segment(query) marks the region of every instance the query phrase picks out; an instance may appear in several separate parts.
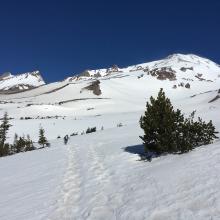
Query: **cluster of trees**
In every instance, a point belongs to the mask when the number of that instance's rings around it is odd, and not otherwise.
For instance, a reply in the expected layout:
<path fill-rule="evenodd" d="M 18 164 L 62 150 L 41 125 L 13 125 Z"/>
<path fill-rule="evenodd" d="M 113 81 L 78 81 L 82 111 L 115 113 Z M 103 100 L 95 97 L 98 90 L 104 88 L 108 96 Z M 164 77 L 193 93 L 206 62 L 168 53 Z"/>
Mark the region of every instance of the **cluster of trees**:
<path fill-rule="evenodd" d="M 3 117 L 2 122 L 0 126 L 0 157 L 11 155 L 22 152 L 30 151 L 38 149 L 40 149 L 35 147 L 29 135 L 21 137 L 19 137 L 16 133 L 15 135 L 13 144 L 6 143 L 7 136 L 9 129 L 11 126 L 11 124 L 9 122 L 9 118 L 7 112 L 6 112 Z M 39 133 L 39 138 L 38 142 L 42 147 L 40 148 L 44 148 L 45 146 L 49 146 L 49 142 L 48 142 L 46 137 L 45 136 L 45 132 L 43 128 L 40 128 Z"/>
<path fill-rule="evenodd" d="M 96 127 L 89 128 L 89 126 L 86 131 L 86 134 L 96 132 Z"/>
<path fill-rule="evenodd" d="M 150 98 L 150 102 L 147 102 L 145 114 L 140 119 L 140 126 L 144 131 L 144 135 L 140 137 L 143 141 L 145 148 L 146 156 L 151 158 L 153 156 L 157 156 L 166 153 L 185 153 L 193 149 L 202 145 L 206 145 L 211 143 L 214 139 L 218 138 L 216 135 L 217 133 L 213 124 L 211 120 L 207 123 L 200 118 L 197 120 L 195 120 L 195 111 L 186 119 L 179 109 L 175 110 L 172 105 L 170 100 L 165 95 L 165 94 L 162 88 L 158 93 L 158 97 L 156 99 L 152 97 Z"/>
<path fill-rule="evenodd" d="M 35 150 L 37 148 L 33 145 L 33 141 L 31 140 L 29 135 L 26 136 L 28 137 L 22 136 L 24 137 L 18 137 L 17 133 L 16 135 L 15 133 L 14 140 L 14 141 L 12 145 L 10 145 L 10 154 L 13 154 L 23 152 Z"/>

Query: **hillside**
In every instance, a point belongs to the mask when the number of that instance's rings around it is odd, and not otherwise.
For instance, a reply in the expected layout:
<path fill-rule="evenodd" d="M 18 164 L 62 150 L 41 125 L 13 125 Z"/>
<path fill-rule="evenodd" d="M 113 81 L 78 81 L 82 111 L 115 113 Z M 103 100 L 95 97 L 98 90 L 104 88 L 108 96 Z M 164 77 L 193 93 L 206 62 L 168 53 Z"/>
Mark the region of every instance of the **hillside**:
<path fill-rule="evenodd" d="M 143 151 L 142 140 L 138 137 L 143 134 L 138 122 L 145 109 L 146 102 L 151 95 L 155 96 L 161 87 L 165 90 L 166 94 L 171 100 L 175 108 L 180 108 L 186 116 L 196 109 L 196 116 L 200 116 L 205 120 L 212 120 L 218 131 L 220 131 L 220 120 L 219 116 L 220 106 L 220 66 L 210 60 L 193 55 L 174 54 L 162 60 L 130 66 L 125 68 L 114 67 L 97 70 L 87 70 L 81 74 L 72 76 L 60 82 L 36 84 L 36 88 L 7 94 L 0 94 L 0 118 L 6 110 L 11 118 L 12 127 L 10 128 L 7 141 L 12 143 L 15 132 L 20 136 L 29 134 L 34 141 L 38 141 L 38 130 L 42 125 L 51 144 L 50 148 L 0 158 L 0 219 L 7 220 L 27 219 L 32 220 L 56 220 L 64 219 L 89 220 L 118 219 L 122 220 L 145 219 L 153 220 L 166 219 L 180 220 L 207 219 L 218 219 L 220 215 L 219 183 L 218 175 L 220 171 L 219 158 L 220 153 L 218 140 L 211 145 L 203 146 L 183 155 L 171 155 L 153 159 L 151 163 L 139 161 L 138 153 Z M 63 137 L 77 132 L 78 136 L 71 136 L 67 146 L 63 142 Z M 88 127 L 97 127 L 97 132 L 90 134 L 83 134 Z M 2 77 L 5 83 L 11 76 L 7 74 Z M 61 135 L 61 139 L 56 138 Z"/>

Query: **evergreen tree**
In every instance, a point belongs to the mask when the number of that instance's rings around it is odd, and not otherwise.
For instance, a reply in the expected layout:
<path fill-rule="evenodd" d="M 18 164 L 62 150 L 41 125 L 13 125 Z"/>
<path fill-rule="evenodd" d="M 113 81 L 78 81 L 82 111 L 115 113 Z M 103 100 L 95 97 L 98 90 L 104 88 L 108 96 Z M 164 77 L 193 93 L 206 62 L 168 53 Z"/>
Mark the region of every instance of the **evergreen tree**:
<path fill-rule="evenodd" d="M 140 138 L 144 141 L 145 147 L 145 151 L 148 152 L 148 151 L 153 152 L 157 154 L 172 152 L 178 151 L 177 146 L 176 137 L 178 136 L 177 129 L 180 123 L 179 122 L 183 121 L 183 117 L 180 110 L 174 111 L 173 107 L 169 99 L 165 95 L 164 91 L 161 89 L 159 92 L 157 99 L 151 97 L 150 102 L 147 102 L 146 107 L 145 115 L 141 117 L 140 122 L 140 126 L 144 131 L 145 135 Z"/>
<path fill-rule="evenodd" d="M 19 138 L 16 145 L 15 144 L 16 152 L 17 153 L 24 152 L 25 146 L 25 141 L 24 137 L 19 137 Z"/>
<path fill-rule="evenodd" d="M 24 152 L 34 150 L 36 149 L 33 144 L 33 141 L 31 140 L 29 135 L 28 134 L 26 139 L 25 136 L 21 137 L 19 137 L 19 139 L 17 134 L 15 134 L 13 146 L 12 144 L 11 149 L 12 155 L 13 153 L 17 153 Z"/>
<path fill-rule="evenodd" d="M 9 155 L 10 153 L 10 149 L 9 144 L 7 144 L 5 143 L 7 136 L 8 131 L 11 125 L 10 126 L 8 115 L 6 111 L 3 117 L 2 122 L 0 126 L 0 157 L 3 156 Z"/>
<path fill-rule="evenodd" d="M 45 136 L 45 130 L 41 127 L 39 130 L 39 138 L 38 142 L 41 146 L 42 145 L 43 148 L 46 147 L 44 146 L 49 144 Z"/>
<path fill-rule="evenodd" d="M 9 124 L 9 120 L 7 112 L 5 112 L 5 115 L 4 113 L 2 124 L 0 126 L 0 144 L 3 145 L 4 145 L 4 144 L 6 140 L 7 133 L 11 125 Z"/>
<path fill-rule="evenodd" d="M 10 150 L 11 154 L 13 154 L 17 152 L 17 148 L 16 148 L 18 140 L 18 136 L 17 133 L 15 133 L 14 138 L 13 144 L 11 145 L 11 149 Z"/>
<path fill-rule="evenodd" d="M 33 144 L 33 142 L 30 137 L 30 135 L 27 135 L 27 138 L 25 140 L 25 147 L 24 151 L 31 151 L 36 149 Z"/>
<path fill-rule="evenodd" d="M 189 151 L 196 147 L 207 144 L 211 143 L 216 137 L 217 139 L 215 128 L 212 123 L 212 120 L 208 123 L 204 122 L 201 118 L 194 122 L 194 118 L 195 112 L 192 113 L 189 118 L 185 119 L 183 115 L 179 109 L 175 110 L 172 105 L 170 100 L 166 97 L 162 88 L 160 90 L 156 99 L 152 97 L 150 98 L 150 102 L 147 102 L 145 114 L 140 119 L 140 126 L 144 131 L 144 136 L 140 136 L 144 143 L 146 153 L 154 154 L 159 155 L 163 153 L 184 153 Z"/>

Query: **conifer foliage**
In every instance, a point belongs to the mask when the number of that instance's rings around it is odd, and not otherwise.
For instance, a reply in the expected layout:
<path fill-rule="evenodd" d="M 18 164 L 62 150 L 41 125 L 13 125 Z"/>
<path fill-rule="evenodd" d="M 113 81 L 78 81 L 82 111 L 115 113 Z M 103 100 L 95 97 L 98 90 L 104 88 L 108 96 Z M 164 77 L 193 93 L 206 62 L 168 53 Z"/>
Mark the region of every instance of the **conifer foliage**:
<path fill-rule="evenodd" d="M 40 126 L 39 133 L 39 138 L 38 142 L 41 146 L 42 144 L 43 149 L 44 147 L 49 145 L 49 143 L 46 137 L 45 136 L 45 130 L 41 127 Z"/>
<path fill-rule="evenodd" d="M 20 137 L 15 133 L 14 138 L 13 144 L 10 144 L 6 143 L 8 130 L 11 126 L 9 122 L 9 118 L 7 112 L 4 115 L 0 124 L 0 157 L 16 154 L 17 153 L 30 151 L 40 149 L 39 147 L 35 147 L 34 144 L 29 135 Z M 43 128 L 40 128 L 39 133 L 39 139 L 38 143 L 43 146 L 41 147 L 43 148 L 46 146 L 50 146 L 50 145 L 46 137 L 45 136 L 45 132 Z"/>
<path fill-rule="evenodd" d="M 189 151 L 199 146 L 204 145 L 210 144 L 213 140 L 217 138 L 217 133 L 214 126 L 211 120 L 207 123 L 198 118 L 198 120 L 194 121 L 195 112 L 192 113 L 189 118 L 185 118 L 179 109 L 175 110 L 172 105 L 170 100 L 165 95 L 165 94 L 162 88 L 158 93 L 158 97 L 156 99 L 152 97 L 150 98 L 150 102 L 147 102 L 145 114 L 140 119 L 140 126 L 144 131 L 144 136 L 139 137 L 143 140 L 145 148 L 145 152 L 151 155 L 153 154 L 160 155 L 164 153 L 184 153 Z"/>
<path fill-rule="evenodd" d="M 2 122 L 0 126 L 0 157 L 3 156 L 8 155 L 10 150 L 9 148 L 9 144 L 5 143 L 7 136 L 8 131 L 10 127 L 11 126 L 9 122 L 9 118 L 7 112 L 4 113 L 6 114 L 4 114 Z"/>

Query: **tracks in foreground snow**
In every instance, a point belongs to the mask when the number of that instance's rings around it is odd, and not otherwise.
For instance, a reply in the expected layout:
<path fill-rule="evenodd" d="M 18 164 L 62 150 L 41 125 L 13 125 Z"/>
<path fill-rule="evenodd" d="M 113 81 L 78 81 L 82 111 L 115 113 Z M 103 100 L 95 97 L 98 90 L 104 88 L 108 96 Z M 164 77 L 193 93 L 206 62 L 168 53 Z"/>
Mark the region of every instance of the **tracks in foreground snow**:
<path fill-rule="evenodd" d="M 217 219 L 220 215 L 220 195 L 219 191 L 220 183 L 219 175 L 220 169 L 220 150 L 218 146 L 219 141 L 214 145 L 201 148 L 184 155 L 172 155 L 156 159 L 151 163 L 147 163 L 136 161 L 138 157 L 123 151 L 122 147 L 129 143 L 137 144 L 137 139 L 133 137 L 127 132 L 126 128 L 109 133 L 104 130 L 104 135 L 100 133 L 89 135 L 85 138 L 80 137 L 74 138 L 74 143 L 67 146 L 69 151 L 69 161 L 62 188 L 61 195 L 56 211 L 51 219 L 78 220 L 119 220 L 148 219 L 152 220 L 171 219 L 189 220 L 200 219 Z"/>

